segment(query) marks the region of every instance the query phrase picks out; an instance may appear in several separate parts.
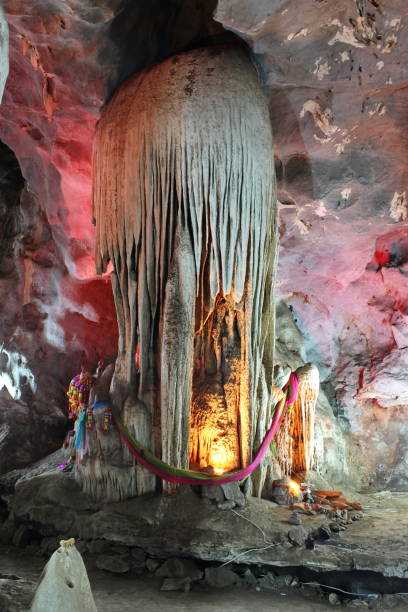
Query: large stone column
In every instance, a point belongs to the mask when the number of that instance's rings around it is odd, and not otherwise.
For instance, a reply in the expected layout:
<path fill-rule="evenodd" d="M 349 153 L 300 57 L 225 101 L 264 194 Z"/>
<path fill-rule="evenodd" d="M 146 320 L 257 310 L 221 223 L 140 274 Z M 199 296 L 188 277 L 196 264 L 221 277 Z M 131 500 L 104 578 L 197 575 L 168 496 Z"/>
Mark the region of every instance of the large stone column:
<path fill-rule="evenodd" d="M 104 111 L 97 129 L 94 150 L 94 213 L 97 231 L 96 262 L 99 274 L 105 271 L 109 261 L 114 266 L 112 275 L 120 334 L 119 349 L 110 392 L 112 401 L 123 410 L 124 421 L 139 439 L 167 462 L 180 467 L 188 467 L 190 459 L 194 466 L 227 470 L 246 465 L 262 439 L 270 421 L 274 325 L 274 279 L 277 242 L 274 162 L 268 107 L 252 63 L 243 49 L 223 46 L 194 50 L 171 58 L 125 81 Z M 130 468 L 128 462 L 120 489 L 121 496 L 145 493 L 156 485 L 143 468 Z M 255 492 L 260 494 L 268 468 L 267 460 L 255 478 Z M 140 351 L 140 368 L 135 367 L 136 345 Z"/>

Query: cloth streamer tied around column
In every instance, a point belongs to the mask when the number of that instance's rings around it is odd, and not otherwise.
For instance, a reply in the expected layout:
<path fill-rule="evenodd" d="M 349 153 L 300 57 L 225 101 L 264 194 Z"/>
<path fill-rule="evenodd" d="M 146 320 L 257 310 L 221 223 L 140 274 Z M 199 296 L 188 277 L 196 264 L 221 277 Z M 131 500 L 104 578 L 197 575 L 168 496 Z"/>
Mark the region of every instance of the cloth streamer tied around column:
<path fill-rule="evenodd" d="M 283 397 L 275 409 L 271 425 L 252 462 L 245 468 L 219 476 L 215 476 L 201 472 L 173 467 L 158 458 L 134 438 L 124 424 L 116 407 L 112 406 L 113 421 L 124 442 L 138 463 L 162 479 L 176 484 L 197 485 L 218 485 L 241 481 L 247 477 L 258 467 L 266 453 L 285 415 L 287 409 L 291 407 L 296 400 L 298 392 L 298 382 L 295 374 L 291 373 L 289 381 Z"/>

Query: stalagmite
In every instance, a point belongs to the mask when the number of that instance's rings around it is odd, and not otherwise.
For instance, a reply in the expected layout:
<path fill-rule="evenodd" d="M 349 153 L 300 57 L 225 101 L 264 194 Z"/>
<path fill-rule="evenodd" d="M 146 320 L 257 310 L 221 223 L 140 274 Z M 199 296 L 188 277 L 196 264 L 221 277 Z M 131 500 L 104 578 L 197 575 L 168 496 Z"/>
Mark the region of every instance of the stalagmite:
<path fill-rule="evenodd" d="M 93 201 L 97 235 L 96 262 L 98 273 L 104 272 L 110 260 L 114 267 L 112 278 L 120 333 L 119 348 L 111 389 L 111 400 L 124 410 L 123 419 L 138 438 L 144 430 L 144 443 L 167 462 L 180 467 L 196 466 L 229 469 L 247 464 L 269 425 L 272 405 L 274 318 L 274 281 L 277 246 L 274 161 L 268 108 L 253 65 L 243 48 L 224 46 L 191 50 L 149 68 L 126 81 L 103 112 L 95 138 Z M 142 468 L 129 468 L 129 457 L 125 449 L 122 477 L 116 465 L 111 475 L 118 481 L 113 499 L 143 493 L 155 488 L 150 475 Z M 254 478 L 256 494 L 261 492 L 267 468 L 267 461 Z M 140 370 L 135 367 L 136 345 L 140 352 Z M 105 454 L 105 470 L 109 470 L 109 453 Z M 85 472 L 79 465 L 79 480 Z"/>
<path fill-rule="evenodd" d="M 47 564 L 42 575 L 29 612 L 97 612 L 85 566 L 81 556 L 76 548 L 73 540 L 60 541 L 60 546 L 53 554 Z"/>
<path fill-rule="evenodd" d="M 277 438 L 277 451 L 280 464 L 284 473 L 290 475 L 295 472 L 312 470 L 314 459 L 314 441 L 315 411 L 319 389 L 319 371 L 314 364 L 309 363 L 295 370 L 299 384 L 299 390 L 297 399 L 291 410 L 287 414 Z"/>

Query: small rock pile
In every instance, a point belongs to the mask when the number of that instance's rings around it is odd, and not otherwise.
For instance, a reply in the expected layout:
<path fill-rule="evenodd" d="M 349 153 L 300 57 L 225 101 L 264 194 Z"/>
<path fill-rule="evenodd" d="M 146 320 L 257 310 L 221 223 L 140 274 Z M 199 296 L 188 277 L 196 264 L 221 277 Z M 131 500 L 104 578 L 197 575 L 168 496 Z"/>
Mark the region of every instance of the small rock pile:
<path fill-rule="evenodd" d="M 347 526 L 358 520 L 363 519 L 362 505 L 356 502 L 351 502 L 344 498 L 340 491 L 327 491 L 317 490 L 312 492 L 308 485 L 302 484 L 301 489 L 304 501 L 296 501 L 288 507 L 292 512 L 288 519 L 288 523 L 295 526 L 288 533 L 288 539 L 293 545 L 302 546 L 304 543 L 308 549 L 314 549 L 314 540 L 329 540 L 334 533 L 338 533 L 345 530 Z M 309 534 L 302 527 L 302 520 L 301 515 L 314 516 L 320 513 L 331 522 L 323 524 Z"/>
<path fill-rule="evenodd" d="M 246 499 L 237 482 L 232 482 L 226 484 L 205 486 L 201 487 L 201 493 L 202 497 L 207 498 L 214 502 L 219 510 L 231 510 L 236 507 L 243 508 L 246 504 Z"/>
<path fill-rule="evenodd" d="M 321 512 L 328 514 L 331 512 L 339 510 L 356 511 L 362 511 L 362 505 L 356 502 L 351 502 L 344 498 L 341 491 L 322 491 L 320 490 L 312 491 L 308 485 L 302 483 L 301 488 L 303 495 L 303 502 L 295 502 L 293 505 L 294 508 L 310 511 Z"/>

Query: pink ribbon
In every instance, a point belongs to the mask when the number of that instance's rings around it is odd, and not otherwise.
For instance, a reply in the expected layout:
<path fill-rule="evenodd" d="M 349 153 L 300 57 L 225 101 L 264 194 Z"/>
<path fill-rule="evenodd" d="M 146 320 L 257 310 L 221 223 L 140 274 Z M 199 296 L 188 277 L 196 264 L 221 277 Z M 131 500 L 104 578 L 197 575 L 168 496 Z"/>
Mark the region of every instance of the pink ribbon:
<path fill-rule="evenodd" d="M 294 403 L 296 399 L 298 391 L 298 382 L 294 373 L 291 373 L 288 385 L 290 385 L 292 392 L 290 398 L 287 399 L 281 412 L 276 408 L 272 421 L 271 426 L 259 448 L 253 461 L 245 468 L 229 475 L 215 477 L 203 480 L 191 477 L 183 477 L 170 474 L 156 466 L 151 464 L 138 450 L 134 448 L 119 427 L 117 428 L 125 443 L 138 463 L 162 479 L 176 484 L 193 485 L 200 485 L 204 486 L 225 484 L 242 480 L 252 473 L 259 465 L 264 457 L 284 417 L 287 407 Z"/>

